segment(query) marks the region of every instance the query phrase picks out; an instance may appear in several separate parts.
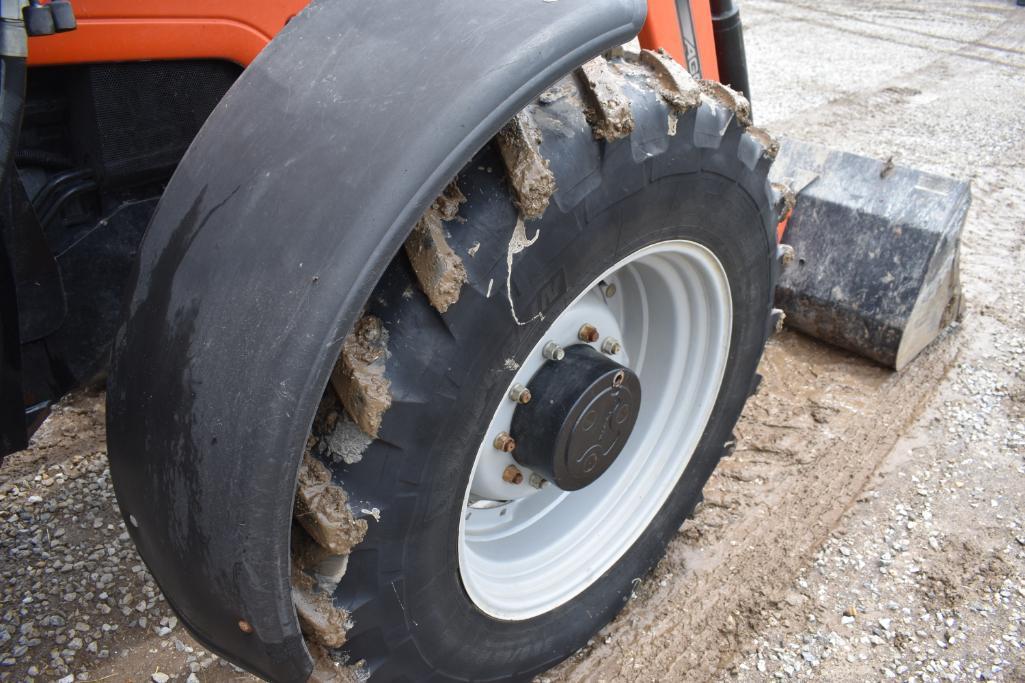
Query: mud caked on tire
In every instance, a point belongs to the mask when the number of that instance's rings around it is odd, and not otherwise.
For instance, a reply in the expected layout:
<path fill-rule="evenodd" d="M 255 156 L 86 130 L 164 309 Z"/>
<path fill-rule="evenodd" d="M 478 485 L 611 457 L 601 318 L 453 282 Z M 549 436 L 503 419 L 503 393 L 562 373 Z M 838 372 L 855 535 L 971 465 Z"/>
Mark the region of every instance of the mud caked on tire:
<path fill-rule="evenodd" d="M 625 605 L 635 580 L 651 569 L 700 498 L 702 488 L 731 442 L 731 433 L 752 388 L 758 361 L 774 322 L 771 309 L 777 266 L 778 196 L 766 180 L 776 144 L 751 126 L 745 100 L 717 83 L 698 83 L 664 55 L 646 52 L 598 58 L 546 91 L 468 164 L 423 219 L 384 275 L 343 351 L 313 429 L 300 478 L 294 543 L 297 610 L 310 643 L 355 663 L 379 680 L 525 680 L 578 650 Z M 481 458 L 512 458 L 492 444 L 497 414 L 514 410 L 509 390 L 525 370 L 546 364 L 538 352 L 568 311 L 589 297 L 615 311 L 624 348 L 621 355 L 598 338 L 590 346 L 628 368 L 643 354 L 646 371 L 639 370 L 644 409 L 667 414 L 667 430 L 684 423 L 668 447 L 644 441 L 637 431 L 652 423 L 642 414 L 626 449 L 668 454 L 645 465 L 661 486 L 638 498 L 640 507 L 614 506 L 594 518 L 589 508 L 564 518 L 581 540 L 621 549 L 594 559 L 593 572 L 567 572 L 562 589 L 538 579 L 534 591 L 521 557 L 559 568 L 573 545 L 552 546 L 560 533 L 515 531 L 519 543 L 500 546 L 489 567 L 508 567 L 508 579 L 483 569 L 479 583 L 469 582 L 465 523 L 478 509 L 499 516 L 505 501 L 485 500 L 475 490 Z M 556 490 L 553 500 L 572 500 L 535 472 L 530 482 L 515 480 L 515 471 L 504 482 L 525 490 Z M 655 338 L 661 328 L 664 342 L 631 351 L 629 339 Z M 607 274 L 633 263 L 614 293 Z M 717 358 L 718 370 L 700 374 L 702 358 Z M 666 376 L 674 385 L 650 383 L 645 372 Z M 678 283 L 664 293 L 652 289 L 661 281 Z M 644 286 L 646 273 L 671 273 Z M 614 467 L 596 481 L 619 475 Z M 533 396 L 540 411 L 546 396 Z"/>

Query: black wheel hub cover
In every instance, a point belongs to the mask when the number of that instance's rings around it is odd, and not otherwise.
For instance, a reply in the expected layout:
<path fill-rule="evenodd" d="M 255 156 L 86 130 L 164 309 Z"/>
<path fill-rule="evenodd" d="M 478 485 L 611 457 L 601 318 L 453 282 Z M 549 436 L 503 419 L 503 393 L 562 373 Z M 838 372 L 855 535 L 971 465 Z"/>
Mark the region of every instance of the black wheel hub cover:
<path fill-rule="evenodd" d="M 565 357 L 560 361 L 547 361 L 528 384 L 532 397 L 529 403 L 517 406 L 511 423 L 511 434 L 516 442 L 515 459 L 521 464 L 540 474 L 565 491 L 579 490 L 592 483 L 609 468 L 621 452 L 637 421 L 641 396 L 640 382 L 635 373 L 586 344 L 578 344 L 565 349 Z"/>

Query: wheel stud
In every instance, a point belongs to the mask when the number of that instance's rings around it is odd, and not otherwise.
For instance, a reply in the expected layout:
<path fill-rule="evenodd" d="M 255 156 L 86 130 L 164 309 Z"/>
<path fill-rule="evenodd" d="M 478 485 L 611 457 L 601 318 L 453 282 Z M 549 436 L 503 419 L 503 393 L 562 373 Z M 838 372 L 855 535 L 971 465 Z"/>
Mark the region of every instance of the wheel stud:
<path fill-rule="evenodd" d="M 529 483 L 532 487 L 536 489 L 540 489 L 547 485 L 548 481 L 537 473 L 532 473 L 529 478 Z"/>
<path fill-rule="evenodd" d="M 543 348 L 542 353 L 546 359 L 554 361 L 561 361 L 565 355 L 565 350 L 557 343 L 553 341 L 549 341 Z"/>
<path fill-rule="evenodd" d="M 508 397 L 513 401 L 521 404 L 525 404 L 529 403 L 532 397 L 531 393 L 527 387 L 520 383 L 516 383 L 511 387 Z"/>
<path fill-rule="evenodd" d="M 514 451 L 516 446 L 515 440 L 506 432 L 502 432 L 494 439 L 494 444 L 495 448 L 503 452 L 510 453 Z"/>
<path fill-rule="evenodd" d="M 504 469 L 502 477 L 505 482 L 516 485 L 522 484 L 524 478 L 522 472 L 514 465 L 509 465 Z"/>
<path fill-rule="evenodd" d="M 599 333 L 596 327 L 589 323 L 583 324 L 578 332 L 578 339 L 583 342 L 592 343 L 597 342 L 600 337 Z"/>
<path fill-rule="evenodd" d="M 603 342 L 601 348 L 602 352 L 609 355 L 613 355 L 618 354 L 621 350 L 621 343 L 616 339 L 608 336 Z"/>
<path fill-rule="evenodd" d="M 621 386 L 625 379 L 625 372 L 621 370 L 615 374 L 612 381 L 613 386 L 617 388 Z"/>

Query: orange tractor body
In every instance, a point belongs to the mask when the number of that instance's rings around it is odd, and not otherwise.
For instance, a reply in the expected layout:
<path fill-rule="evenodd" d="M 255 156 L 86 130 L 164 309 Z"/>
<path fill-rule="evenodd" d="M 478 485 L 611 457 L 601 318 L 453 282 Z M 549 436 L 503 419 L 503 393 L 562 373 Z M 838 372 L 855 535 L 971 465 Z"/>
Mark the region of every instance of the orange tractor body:
<path fill-rule="evenodd" d="M 308 3 L 304 0 L 263 1 L 228 0 L 215 4 L 196 2 L 142 3 L 131 0 L 80 0 L 74 4 L 78 25 L 76 31 L 30 40 L 29 62 L 31 66 L 56 65 L 96 62 L 220 58 L 246 67 L 287 22 Z M 647 20 L 639 36 L 642 46 L 649 49 L 663 48 L 680 63 L 688 64 L 687 49 L 681 36 L 681 17 L 675 0 L 649 0 Z M 706 0 L 688 0 L 703 78 L 719 80 L 710 6 Z"/>

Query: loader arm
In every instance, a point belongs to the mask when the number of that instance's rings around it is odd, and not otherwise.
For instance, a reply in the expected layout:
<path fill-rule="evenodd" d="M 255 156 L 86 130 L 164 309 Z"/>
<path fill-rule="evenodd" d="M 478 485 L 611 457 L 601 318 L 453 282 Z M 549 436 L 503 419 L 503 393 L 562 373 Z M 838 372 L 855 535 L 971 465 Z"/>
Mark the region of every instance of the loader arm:
<path fill-rule="evenodd" d="M 304 681 L 313 667 L 296 620 L 289 579 L 289 534 L 297 472 L 305 439 L 340 345 L 377 280 L 419 216 L 464 163 L 524 104 L 573 67 L 636 34 L 646 15 L 642 0 L 573 0 L 527 3 L 498 0 L 448 0 L 438 3 L 337 3 L 317 0 L 294 19 L 240 77 L 199 133 L 167 188 L 143 242 L 126 306 L 126 320 L 117 336 L 108 400 L 109 455 L 115 490 L 132 538 L 171 605 L 204 644 L 266 679 Z"/>

